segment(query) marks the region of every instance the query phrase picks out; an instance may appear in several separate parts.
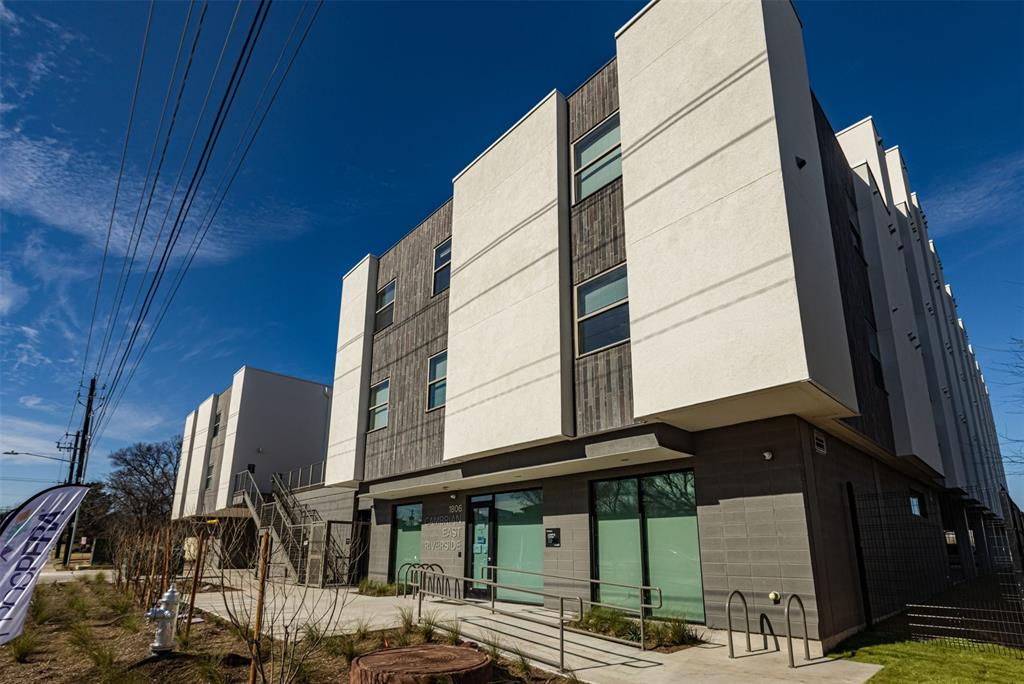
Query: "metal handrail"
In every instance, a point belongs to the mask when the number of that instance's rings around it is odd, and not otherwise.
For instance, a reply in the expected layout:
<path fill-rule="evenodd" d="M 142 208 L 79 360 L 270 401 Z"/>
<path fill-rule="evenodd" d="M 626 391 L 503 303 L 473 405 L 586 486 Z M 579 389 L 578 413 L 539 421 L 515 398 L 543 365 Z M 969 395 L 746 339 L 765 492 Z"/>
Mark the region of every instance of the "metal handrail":
<path fill-rule="evenodd" d="M 591 578 L 584 578 L 503 567 L 495 565 L 488 565 L 483 568 L 494 581 L 497 577 L 497 572 L 505 572 L 578 582 L 585 582 L 591 585 L 600 585 L 631 589 L 637 590 L 639 603 L 636 608 L 598 601 L 589 600 L 585 601 L 588 605 L 593 606 L 605 607 L 637 613 L 639 617 L 640 627 L 640 650 L 646 650 L 645 629 L 645 618 L 647 609 L 659 609 L 663 607 L 663 595 L 660 587 L 649 585 L 635 585 Z M 657 592 L 658 599 L 656 604 L 652 602 L 644 603 L 644 592 Z M 630 640 L 616 639 L 621 642 L 632 644 Z"/>
<path fill-rule="evenodd" d="M 324 483 L 326 461 L 318 461 L 301 466 L 288 471 L 275 473 L 280 479 L 282 483 L 286 485 L 289 490 L 296 489 L 318 485 Z"/>
<path fill-rule="evenodd" d="M 797 594 L 792 594 L 787 600 L 785 608 L 785 617 L 787 633 L 787 644 L 789 663 L 790 668 L 796 668 L 793 652 L 792 642 L 791 617 L 791 606 L 794 599 L 798 602 L 801 612 L 803 627 L 803 637 L 805 656 L 806 661 L 811 660 L 808 636 L 807 617 L 803 601 Z"/>
<path fill-rule="evenodd" d="M 743 594 L 740 590 L 734 590 L 728 596 L 726 605 L 727 615 L 727 634 L 729 658 L 735 658 L 732 635 L 733 631 L 732 626 L 732 618 L 731 603 L 734 596 L 738 596 L 742 602 L 744 611 L 744 627 L 746 638 L 746 651 L 751 653 L 751 644 L 749 626 L 749 614 L 748 605 Z"/>
<path fill-rule="evenodd" d="M 421 583 L 424 576 L 433 576 L 438 579 L 452 579 L 461 583 L 469 582 L 492 587 L 490 610 L 492 614 L 499 614 L 550 627 L 550 622 L 536 618 L 522 612 L 516 613 L 495 608 L 495 597 L 497 588 L 505 588 L 548 598 L 557 599 L 559 603 L 559 661 L 557 665 L 561 672 L 565 672 L 565 653 L 564 640 L 565 624 L 570 621 L 565 614 L 565 600 L 578 602 L 577 620 L 582 618 L 584 600 L 579 596 L 574 597 L 554 594 L 535 590 L 504 586 L 493 580 L 479 579 L 464 577 L 454 577 L 428 570 L 418 569 Z M 423 596 L 428 595 L 468 605 L 479 605 L 479 602 L 447 596 L 439 592 L 434 592 L 418 583 L 413 583 L 417 590 L 417 623 L 421 621 Z M 556 664 L 531 653 L 531 659 L 551 665 Z"/>

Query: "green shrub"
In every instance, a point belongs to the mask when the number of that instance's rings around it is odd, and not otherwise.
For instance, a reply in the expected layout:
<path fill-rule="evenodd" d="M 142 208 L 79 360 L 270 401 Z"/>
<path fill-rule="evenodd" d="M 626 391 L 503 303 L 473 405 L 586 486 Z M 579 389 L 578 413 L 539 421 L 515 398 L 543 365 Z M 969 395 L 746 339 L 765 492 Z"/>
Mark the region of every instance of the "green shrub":
<path fill-rule="evenodd" d="M 28 608 L 28 617 L 31 622 L 37 625 L 45 623 L 50 618 L 49 605 L 49 599 L 47 593 L 37 586 L 30 600 Z"/>
<path fill-rule="evenodd" d="M 361 654 L 359 647 L 358 642 L 348 635 L 339 635 L 341 636 L 330 637 L 325 643 L 326 651 L 332 655 L 340 657 L 348 664 Z"/>
<path fill-rule="evenodd" d="M 402 633 L 407 635 L 413 632 L 416 626 L 412 607 L 401 607 L 398 610 Z"/>
<path fill-rule="evenodd" d="M 380 597 L 378 596 L 394 596 L 396 593 L 396 585 L 392 583 L 388 583 L 380 582 L 369 578 L 365 578 L 359 583 L 358 590 L 361 595 Z"/>
<path fill-rule="evenodd" d="M 319 625 L 310 623 L 306 625 L 302 628 L 303 640 L 312 643 L 322 640 L 324 636 L 324 630 Z"/>
<path fill-rule="evenodd" d="M 35 634 L 28 633 L 24 633 L 19 636 L 9 641 L 7 645 L 14 660 L 19 663 L 27 663 L 29 658 L 38 650 L 39 640 Z"/>
<path fill-rule="evenodd" d="M 423 615 L 420 621 L 419 629 L 420 633 L 423 637 L 425 642 L 429 643 L 434 639 L 439 623 L 439 619 L 436 613 L 431 612 Z"/>
<path fill-rule="evenodd" d="M 353 634 L 354 638 L 358 641 L 364 641 L 369 637 L 371 629 L 371 619 L 367 616 L 361 616 L 355 623 Z"/>
<path fill-rule="evenodd" d="M 197 658 L 192 662 L 198 676 L 197 679 L 208 684 L 224 684 L 226 681 L 221 669 L 221 658 L 211 655 L 205 655 Z"/>
<path fill-rule="evenodd" d="M 445 641 L 449 644 L 455 646 L 461 644 L 462 624 L 459 620 L 453 620 L 446 623 L 443 627 L 446 633 L 445 636 Z"/>

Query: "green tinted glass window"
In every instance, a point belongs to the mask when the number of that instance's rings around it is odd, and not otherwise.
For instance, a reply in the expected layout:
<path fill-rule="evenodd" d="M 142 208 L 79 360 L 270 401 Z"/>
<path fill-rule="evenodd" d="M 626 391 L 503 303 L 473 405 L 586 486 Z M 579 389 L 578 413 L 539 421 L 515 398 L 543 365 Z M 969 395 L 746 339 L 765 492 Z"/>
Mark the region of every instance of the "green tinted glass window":
<path fill-rule="evenodd" d="M 403 564 L 420 562 L 421 555 L 422 503 L 396 506 L 394 510 L 394 548 L 391 571 L 392 578 L 397 580 L 397 573 Z"/>
<path fill-rule="evenodd" d="M 636 479 L 621 479 L 595 482 L 593 488 L 593 507 L 594 515 L 597 570 L 596 577 L 602 580 L 640 586 L 643 582 L 638 486 Z M 601 602 L 624 607 L 636 607 L 640 599 L 638 591 L 611 586 L 599 586 L 598 595 Z"/>
<path fill-rule="evenodd" d="M 647 551 L 646 555 L 648 584 L 662 589 L 663 607 L 652 611 L 655 616 L 684 618 L 696 622 L 704 622 L 703 595 L 693 477 L 692 472 L 673 472 L 642 478 L 641 483 Z"/>
<path fill-rule="evenodd" d="M 544 546 L 543 491 L 538 489 L 525 491 L 500 493 L 494 497 L 497 522 L 497 544 L 496 563 L 499 567 L 544 573 Z M 499 571 L 497 579 L 499 583 L 541 591 L 544 586 L 543 577 Z M 498 588 L 497 599 L 527 603 L 542 604 L 544 597 L 504 588 Z"/>

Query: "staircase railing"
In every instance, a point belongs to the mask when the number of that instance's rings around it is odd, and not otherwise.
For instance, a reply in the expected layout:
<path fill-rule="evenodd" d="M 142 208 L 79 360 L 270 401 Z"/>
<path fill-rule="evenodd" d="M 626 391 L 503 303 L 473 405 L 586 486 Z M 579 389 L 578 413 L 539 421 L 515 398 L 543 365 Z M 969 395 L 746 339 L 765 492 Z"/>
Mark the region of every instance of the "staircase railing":
<path fill-rule="evenodd" d="M 289 569 L 300 582 L 304 581 L 305 564 L 302 557 L 303 546 L 301 538 L 297 538 L 288 510 L 277 498 L 267 502 L 250 471 L 246 470 L 235 474 L 234 498 L 241 495 L 254 518 L 259 529 L 270 529 L 284 553 Z"/>
<path fill-rule="evenodd" d="M 304 577 L 306 583 L 313 581 L 317 584 L 334 583 L 340 578 L 348 578 L 349 574 L 350 556 L 337 542 L 330 533 L 330 523 L 324 520 L 316 509 L 298 500 L 279 473 L 275 473 L 270 476 L 274 500 L 279 503 L 289 518 L 292 528 L 300 537 L 300 550 L 304 553 L 307 561 L 314 543 L 322 543 L 322 562 L 317 569 L 317 578 Z"/>

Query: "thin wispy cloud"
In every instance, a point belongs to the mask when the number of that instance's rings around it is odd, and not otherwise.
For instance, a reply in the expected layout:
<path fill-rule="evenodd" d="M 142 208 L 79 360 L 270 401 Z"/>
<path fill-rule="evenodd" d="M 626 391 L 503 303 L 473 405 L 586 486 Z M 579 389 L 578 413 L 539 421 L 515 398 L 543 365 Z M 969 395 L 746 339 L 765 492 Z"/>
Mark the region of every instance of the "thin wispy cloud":
<path fill-rule="evenodd" d="M 33 410 L 46 411 L 50 411 L 54 410 L 55 406 L 41 397 L 36 395 L 27 395 L 19 397 L 18 402 L 23 407 Z"/>
<path fill-rule="evenodd" d="M 929 232 L 934 237 L 941 237 L 981 227 L 1003 224 L 1020 228 L 1024 214 L 1024 149 L 961 172 L 954 176 L 940 181 L 921 194 L 928 217 Z"/>
<path fill-rule="evenodd" d="M 5 317 L 13 313 L 28 301 L 29 292 L 27 288 L 16 282 L 9 271 L 5 269 L 0 269 L 0 317 Z"/>

